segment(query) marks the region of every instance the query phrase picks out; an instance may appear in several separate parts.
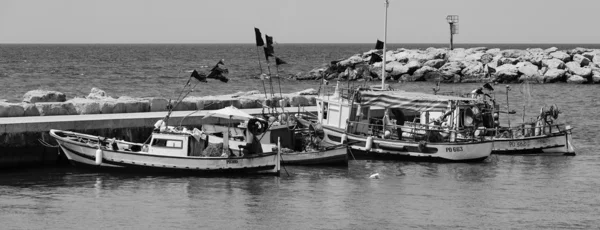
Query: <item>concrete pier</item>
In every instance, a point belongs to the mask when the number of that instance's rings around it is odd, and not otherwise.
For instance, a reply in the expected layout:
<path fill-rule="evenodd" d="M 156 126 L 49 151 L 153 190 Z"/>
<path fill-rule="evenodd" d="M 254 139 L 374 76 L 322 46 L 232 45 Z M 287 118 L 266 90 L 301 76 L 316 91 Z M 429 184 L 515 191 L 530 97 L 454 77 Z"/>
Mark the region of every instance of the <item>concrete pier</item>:
<path fill-rule="evenodd" d="M 56 142 L 49 134 L 49 129 L 67 130 L 89 134 L 116 138 L 136 142 L 144 142 L 150 135 L 156 122 L 166 116 L 166 112 L 146 112 L 141 113 L 98 114 L 80 115 L 45 116 L 23 117 L 12 117 L 0 118 L 0 168 L 10 168 L 26 166 L 55 164 L 59 158 L 58 149 L 43 146 L 38 140 L 42 140 L 56 146 Z M 167 125 L 174 126 L 186 126 L 199 127 L 203 124 L 212 124 L 226 122 L 222 119 L 211 117 L 203 119 L 209 110 L 201 111 L 174 111 L 171 115 Z M 247 113 L 253 115 L 262 115 L 263 109 L 258 109 L 241 109 Z M 302 108 L 304 112 L 315 113 L 318 109 L 314 106 Z M 285 112 L 298 113 L 296 108 L 288 107 Z"/>

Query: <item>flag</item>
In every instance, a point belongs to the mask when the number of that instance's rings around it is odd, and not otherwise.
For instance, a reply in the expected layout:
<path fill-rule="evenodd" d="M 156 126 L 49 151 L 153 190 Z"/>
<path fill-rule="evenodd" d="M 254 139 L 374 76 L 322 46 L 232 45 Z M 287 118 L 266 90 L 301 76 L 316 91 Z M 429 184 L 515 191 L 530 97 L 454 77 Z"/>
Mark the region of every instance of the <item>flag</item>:
<path fill-rule="evenodd" d="M 382 62 L 382 59 L 380 55 L 379 57 L 379 55 L 375 53 L 371 53 L 370 55 L 371 57 L 369 61 L 369 65 L 370 65 L 377 62 Z"/>
<path fill-rule="evenodd" d="M 255 27 L 254 30 L 255 30 L 256 46 L 264 46 L 264 41 L 263 41 L 261 33 L 259 29 Z"/>
<path fill-rule="evenodd" d="M 211 70 L 211 72 L 216 71 L 219 73 L 228 73 L 228 69 L 226 68 L 221 68 L 220 69 L 219 64 L 224 65 L 225 65 L 224 63 L 224 59 L 221 59 Z"/>
<path fill-rule="evenodd" d="M 273 37 L 269 36 L 265 34 L 266 41 L 267 47 L 271 47 L 273 43 Z"/>
<path fill-rule="evenodd" d="M 190 76 L 196 79 L 201 82 L 207 82 L 206 77 L 207 76 L 203 74 L 199 74 L 195 69 Z"/>
<path fill-rule="evenodd" d="M 266 60 L 268 61 L 270 56 L 273 56 L 274 53 L 272 45 L 271 47 L 264 47 L 264 51 Z"/>
<path fill-rule="evenodd" d="M 376 44 L 375 49 L 383 49 L 384 45 L 384 43 L 382 41 L 378 40 L 377 40 Z"/>
<path fill-rule="evenodd" d="M 492 91 L 494 91 L 494 88 L 488 83 L 486 83 L 482 86 L 486 89 Z"/>
<path fill-rule="evenodd" d="M 277 57 L 276 57 L 275 61 L 277 66 L 280 65 L 284 64 L 288 64 L 288 63 L 281 59 Z"/>

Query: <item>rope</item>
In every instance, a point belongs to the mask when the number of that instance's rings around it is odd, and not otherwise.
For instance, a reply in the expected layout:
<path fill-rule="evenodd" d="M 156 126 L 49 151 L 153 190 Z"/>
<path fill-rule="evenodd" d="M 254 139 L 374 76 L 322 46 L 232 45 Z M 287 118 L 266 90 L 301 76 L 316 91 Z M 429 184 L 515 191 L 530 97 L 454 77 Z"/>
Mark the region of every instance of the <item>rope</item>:
<path fill-rule="evenodd" d="M 53 148 L 59 148 L 59 145 L 52 145 L 48 143 L 41 139 L 38 139 L 38 140 L 43 146 Z"/>

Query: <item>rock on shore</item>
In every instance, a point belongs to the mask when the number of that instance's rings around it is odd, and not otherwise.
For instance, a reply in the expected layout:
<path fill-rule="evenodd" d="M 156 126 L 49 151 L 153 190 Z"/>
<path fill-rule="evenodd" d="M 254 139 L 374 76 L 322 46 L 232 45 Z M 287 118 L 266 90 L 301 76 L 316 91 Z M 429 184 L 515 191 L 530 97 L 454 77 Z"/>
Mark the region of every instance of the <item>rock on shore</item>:
<path fill-rule="evenodd" d="M 97 88 L 93 88 L 88 96 L 84 98 L 79 97 L 67 100 L 65 94 L 54 91 L 35 90 L 26 93 L 22 103 L 11 103 L 4 101 L 0 101 L 0 117 L 44 116 L 63 115 L 97 114 L 152 112 L 167 111 L 168 99 L 159 97 L 135 98 L 125 96 L 117 98 L 110 97 L 105 91 Z M 242 92 L 226 95 L 198 97 L 187 97 L 180 103 L 175 106 L 174 111 L 206 110 L 219 109 L 232 105 L 239 108 L 261 108 L 264 106 L 280 105 L 289 106 L 312 106 L 316 105 L 316 97 L 317 91 L 313 89 L 307 89 L 298 92 L 272 96 L 263 94 L 257 90 L 246 92 Z"/>
<path fill-rule="evenodd" d="M 524 50 L 514 49 L 501 50 L 482 47 L 465 49 L 461 48 L 450 50 L 445 48 L 409 49 L 401 49 L 386 51 L 386 79 L 400 81 L 423 81 L 463 83 L 480 82 L 516 83 L 526 81 L 534 83 L 548 83 L 563 82 L 580 84 L 585 83 L 600 83 L 600 49 L 577 48 L 570 50 L 559 50 L 554 47 L 546 49 L 534 48 Z M 382 55 L 382 50 L 371 50 L 361 54 L 357 54 L 345 59 L 333 61 L 329 64 L 316 68 L 303 75 L 296 76 L 296 80 L 309 80 L 325 78 L 327 80 L 352 80 L 367 81 L 381 79 Z"/>

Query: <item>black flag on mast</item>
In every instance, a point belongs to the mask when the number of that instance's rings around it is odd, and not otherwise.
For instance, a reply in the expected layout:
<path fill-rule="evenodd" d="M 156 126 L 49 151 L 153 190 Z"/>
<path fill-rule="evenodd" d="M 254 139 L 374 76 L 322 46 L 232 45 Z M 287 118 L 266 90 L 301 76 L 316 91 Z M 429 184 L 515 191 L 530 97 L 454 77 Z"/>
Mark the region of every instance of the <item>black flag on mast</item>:
<path fill-rule="evenodd" d="M 208 77 L 204 74 L 201 74 L 199 73 L 195 70 L 193 70 L 192 74 L 191 72 L 191 77 L 192 77 L 196 79 L 201 82 L 207 82 L 206 77 Z"/>
<path fill-rule="evenodd" d="M 382 62 L 382 58 L 379 54 L 375 53 L 371 53 L 370 56 L 371 56 L 369 61 L 369 65 L 374 64 L 372 63 Z"/>
<path fill-rule="evenodd" d="M 383 49 L 384 45 L 384 43 L 382 41 L 378 40 L 377 40 L 376 44 L 375 49 Z"/>
<path fill-rule="evenodd" d="M 259 29 L 255 27 L 254 30 L 255 30 L 256 46 L 264 46 L 264 42 L 262 38 L 262 35 Z"/>
<path fill-rule="evenodd" d="M 267 46 L 269 47 L 264 47 L 264 51 L 266 60 L 269 61 L 269 57 L 271 56 L 271 58 L 274 54 L 273 47 L 271 46 Z"/>
<path fill-rule="evenodd" d="M 267 47 L 272 47 L 273 41 L 273 37 L 269 36 L 265 34 L 266 39 L 266 43 Z"/>
<path fill-rule="evenodd" d="M 288 64 L 288 63 L 278 57 L 276 57 L 275 61 L 277 66 L 284 64 Z"/>

